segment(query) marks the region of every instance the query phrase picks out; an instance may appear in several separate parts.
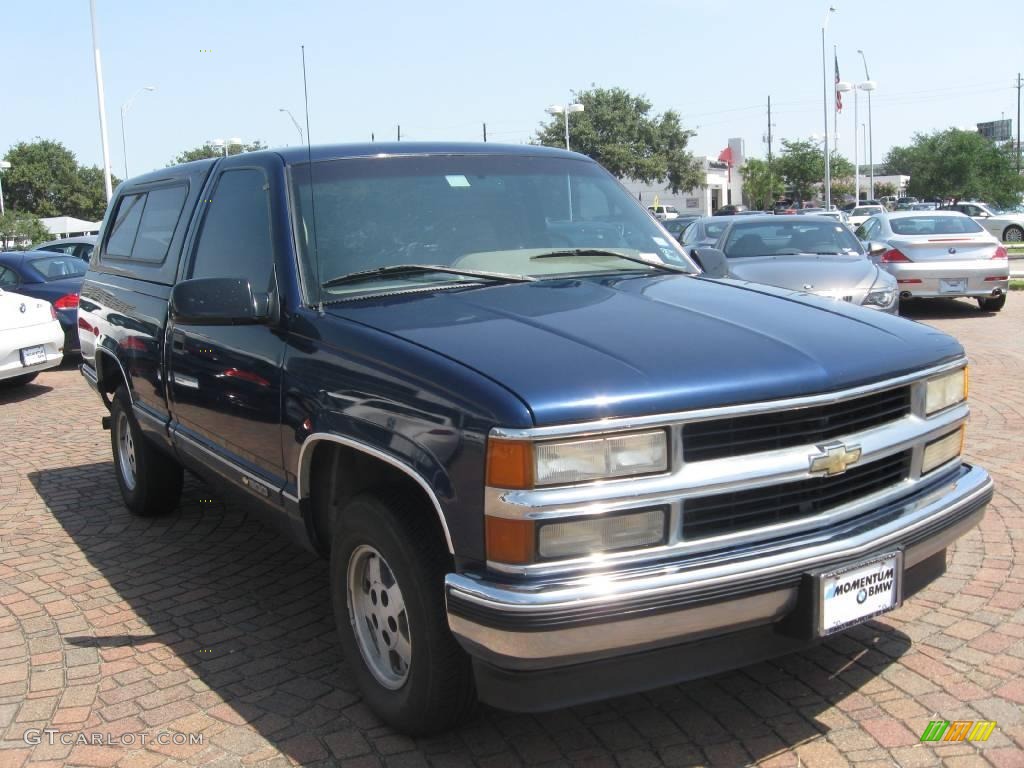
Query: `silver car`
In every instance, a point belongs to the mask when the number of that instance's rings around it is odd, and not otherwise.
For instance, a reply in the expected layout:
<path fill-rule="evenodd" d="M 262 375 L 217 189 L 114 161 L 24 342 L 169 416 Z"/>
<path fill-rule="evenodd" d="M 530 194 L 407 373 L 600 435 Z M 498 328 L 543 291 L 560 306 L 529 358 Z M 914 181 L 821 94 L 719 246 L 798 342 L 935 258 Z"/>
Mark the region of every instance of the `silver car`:
<path fill-rule="evenodd" d="M 71 237 L 51 241 L 35 246 L 33 250 L 42 250 L 69 254 L 77 257 L 85 261 L 89 261 L 98 237 L 97 235 L 87 235 L 83 236 Z"/>
<path fill-rule="evenodd" d="M 805 292 L 895 314 L 899 310 L 896 280 L 870 261 L 860 242 L 846 226 L 828 216 L 807 216 L 736 219 L 715 244 L 726 256 L 731 277 Z"/>
<path fill-rule="evenodd" d="M 1009 281 L 1009 263 L 1007 251 L 996 238 L 970 217 L 954 211 L 904 211 L 872 216 L 857 231 L 858 238 L 868 243 L 872 260 L 896 278 L 902 298 L 975 297 L 983 311 L 999 311 L 1005 304 Z"/>

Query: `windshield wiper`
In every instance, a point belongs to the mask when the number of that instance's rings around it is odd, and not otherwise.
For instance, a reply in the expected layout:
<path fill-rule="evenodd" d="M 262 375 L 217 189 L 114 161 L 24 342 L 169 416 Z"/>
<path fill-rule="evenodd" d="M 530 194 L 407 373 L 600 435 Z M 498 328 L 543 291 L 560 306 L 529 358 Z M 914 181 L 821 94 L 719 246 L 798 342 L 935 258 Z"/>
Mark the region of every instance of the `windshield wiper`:
<path fill-rule="evenodd" d="M 475 278 L 494 282 L 513 283 L 534 281 L 535 277 L 458 268 L 444 265 L 403 264 L 401 265 L 392 265 L 349 273 L 332 278 L 322 283 L 322 288 L 329 288 L 347 284 L 370 281 L 379 278 L 404 274 L 444 273 Z"/>
<path fill-rule="evenodd" d="M 601 256 L 614 257 L 658 269 L 691 275 L 695 274 L 688 269 L 663 262 L 645 259 L 638 256 L 633 256 L 610 250 L 590 248 L 577 248 L 575 249 L 559 249 L 533 256 L 531 260 L 535 259 L 558 258 L 588 256 Z"/>

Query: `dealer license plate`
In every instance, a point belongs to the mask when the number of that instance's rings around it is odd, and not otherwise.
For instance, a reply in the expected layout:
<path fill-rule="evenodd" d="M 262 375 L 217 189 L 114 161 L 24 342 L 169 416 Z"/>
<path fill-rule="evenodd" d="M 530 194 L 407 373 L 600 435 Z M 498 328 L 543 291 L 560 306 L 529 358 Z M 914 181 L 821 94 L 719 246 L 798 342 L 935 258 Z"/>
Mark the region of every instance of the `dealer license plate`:
<path fill-rule="evenodd" d="M 940 293 L 966 293 L 967 283 L 966 277 L 959 279 L 940 279 L 939 284 Z"/>
<path fill-rule="evenodd" d="M 897 551 L 853 566 L 819 575 L 820 635 L 828 635 L 859 623 L 898 607 L 902 600 L 903 552 Z"/>
<path fill-rule="evenodd" d="M 39 345 L 26 348 L 20 350 L 22 364 L 26 367 L 46 362 L 46 355 L 44 346 Z"/>

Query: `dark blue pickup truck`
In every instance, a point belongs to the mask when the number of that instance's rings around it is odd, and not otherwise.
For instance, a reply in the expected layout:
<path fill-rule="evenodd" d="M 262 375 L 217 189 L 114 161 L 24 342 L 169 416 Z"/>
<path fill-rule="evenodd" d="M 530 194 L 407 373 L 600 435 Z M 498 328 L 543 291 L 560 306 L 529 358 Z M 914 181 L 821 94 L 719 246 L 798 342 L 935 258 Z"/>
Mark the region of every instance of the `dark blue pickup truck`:
<path fill-rule="evenodd" d="M 79 312 L 83 374 L 108 405 L 114 466 L 126 505 L 136 515 L 156 515 L 176 508 L 185 467 L 236 495 L 327 558 L 341 643 L 369 705 L 388 723 L 412 733 L 446 728 L 466 716 L 478 699 L 512 710 L 536 711 L 667 684 L 802 648 L 897 606 L 944 571 L 946 547 L 979 521 L 994 490 L 986 471 L 961 461 L 968 387 L 965 354 L 956 340 L 923 325 L 818 297 L 719 277 L 720 252 L 686 252 L 605 170 L 584 156 L 534 146 L 372 144 L 255 152 L 165 169 L 122 183 L 110 204 L 82 291 Z"/>

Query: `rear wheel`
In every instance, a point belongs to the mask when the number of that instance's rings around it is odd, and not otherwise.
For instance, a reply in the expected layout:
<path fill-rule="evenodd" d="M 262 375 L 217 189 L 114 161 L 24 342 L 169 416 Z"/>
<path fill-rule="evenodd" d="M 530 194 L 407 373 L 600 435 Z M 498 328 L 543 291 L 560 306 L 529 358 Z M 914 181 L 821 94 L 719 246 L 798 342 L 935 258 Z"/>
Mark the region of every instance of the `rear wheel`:
<path fill-rule="evenodd" d="M 153 516 L 165 514 L 175 509 L 179 501 L 183 482 L 183 470 L 180 464 L 150 443 L 143 435 L 134 415 L 127 390 L 122 386 L 117 391 L 112 401 L 111 414 L 111 444 L 117 480 L 125 504 L 131 513 L 140 516 Z"/>
<path fill-rule="evenodd" d="M 333 608 L 343 650 L 369 707 L 386 723 L 406 733 L 421 734 L 449 729 L 471 715 L 476 701 L 470 660 L 449 631 L 444 604 L 444 578 L 451 561 L 416 501 L 400 494 L 381 496 L 366 494 L 354 498 L 339 514 L 333 537 L 330 568 Z"/>
<path fill-rule="evenodd" d="M 25 374 L 0 380 L 0 386 L 13 387 L 23 386 L 33 381 L 38 376 L 38 372 L 32 372 L 34 373 Z"/>
<path fill-rule="evenodd" d="M 978 301 L 979 306 L 982 311 L 993 312 L 998 312 L 1003 308 L 1006 302 L 1006 294 L 1002 294 L 1001 296 L 994 298 L 979 298 Z"/>
<path fill-rule="evenodd" d="M 1011 225 L 1005 229 L 1002 238 L 1004 242 L 1012 242 L 1017 243 L 1024 242 L 1024 228 L 1016 225 Z"/>

